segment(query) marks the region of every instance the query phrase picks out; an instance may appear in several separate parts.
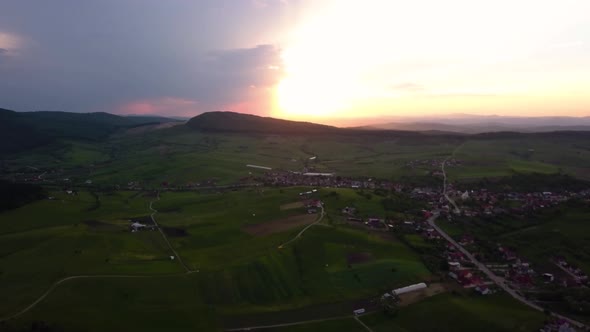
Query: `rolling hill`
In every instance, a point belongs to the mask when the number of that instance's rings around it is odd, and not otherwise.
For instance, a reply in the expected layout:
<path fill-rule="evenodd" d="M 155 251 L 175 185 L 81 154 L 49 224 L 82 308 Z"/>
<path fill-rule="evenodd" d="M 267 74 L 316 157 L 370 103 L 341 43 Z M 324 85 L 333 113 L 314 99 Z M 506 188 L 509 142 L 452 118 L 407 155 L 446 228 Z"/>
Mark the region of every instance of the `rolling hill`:
<path fill-rule="evenodd" d="M 16 112 L 0 108 L 0 153 L 8 153 L 21 151 L 50 143 L 59 138 L 96 141 L 103 139 L 120 129 L 129 128 L 151 124 L 177 121 L 163 117 L 141 116 L 126 117 L 102 112 L 98 113 L 39 112 Z"/>
<path fill-rule="evenodd" d="M 452 114 L 447 116 L 403 117 L 393 118 L 381 123 L 377 123 L 361 127 L 358 129 L 371 130 L 388 130 L 431 131 L 439 131 L 469 134 L 475 134 L 491 132 L 502 132 L 507 131 L 529 133 L 560 131 L 590 131 L 590 117 L 530 117 L 486 116 L 463 114 Z"/>
<path fill-rule="evenodd" d="M 232 112 L 208 112 L 197 116 L 189 120 L 186 125 L 190 128 L 202 131 L 221 132 L 244 132 L 274 134 L 291 134 L 295 133 L 302 134 L 314 134 L 337 133 L 343 131 L 343 129 L 331 126 L 323 125 L 307 122 L 292 121 Z"/>

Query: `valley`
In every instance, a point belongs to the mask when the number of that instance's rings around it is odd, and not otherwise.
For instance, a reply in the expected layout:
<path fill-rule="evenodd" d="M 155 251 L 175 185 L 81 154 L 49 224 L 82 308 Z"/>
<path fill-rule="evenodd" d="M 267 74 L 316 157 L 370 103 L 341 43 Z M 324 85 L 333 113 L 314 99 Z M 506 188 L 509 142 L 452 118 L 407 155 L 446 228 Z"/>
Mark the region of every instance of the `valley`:
<path fill-rule="evenodd" d="M 132 129 L 119 127 L 105 138 L 57 138 L 28 151 L 2 154 L 2 179 L 26 185 L 36 192 L 0 213 L 0 284 L 2 328 L 12 332 L 35 323 L 60 331 L 148 330 L 233 330 L 314 331 L 320 329 L 345 331 L 436 330 L 444 322 L 491 331 L 533 330 L 552 323 L 551 311 L 588 324 L 587 311 L 573 311 L 571 304 L 586 305 L 584 298 L 569 299 L 568 294 L 584 288 L 587 280 L 563 286 L 560 280 L 545 284 L 542 275 L 568 276 L 546 257 L 559 258 L 588 274 L 585 238 L 577 232 L 590 212 L 585 207 L 590 195 L 585 169 L 590 168 L 590 152 L 579 142 L 586 133 L 560 132 L 537 134 L 435 135 L 390 131 L 363 133 L 330 127 L 284 122 L 232 128 L 232 122 L 211 115 L 195 129 L 190 123 Z M 438 215 L 437 225 L 487 264 L 505 266 L 494 272 L 547 312 L 522 305 L 475 270 L 426 220 Z M 382 295 L 390 290 L 422 282 L 429 288 L 402 299 L 394 313 L 383 312 Z M 513 274 L 530 259 L 532 285 L 521 286 Z M 499 257 L 497 241 L 517 255 L 518 260 Z M 549 247 L 542 240 L 548 232 L 558 233 Z M 426 311 L 434 317 L 429 322 L 415 318 Z M 258 122 L 255 117 L 235 124 Z M 353 311 L 362 308 L 364 313 L 354 317 Z M 225 130 L 214 123 L 223 120 Z"/>

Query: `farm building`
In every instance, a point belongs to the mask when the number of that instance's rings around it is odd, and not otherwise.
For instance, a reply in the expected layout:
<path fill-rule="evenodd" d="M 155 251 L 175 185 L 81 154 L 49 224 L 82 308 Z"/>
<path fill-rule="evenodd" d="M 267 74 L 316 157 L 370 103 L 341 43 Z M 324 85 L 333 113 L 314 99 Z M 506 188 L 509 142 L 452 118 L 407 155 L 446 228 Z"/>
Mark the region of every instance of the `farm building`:
<path fill-rule="evenodd" d="M 417 283 L 419 284 L 415 284 L 408 286 L 404 287 L 393 290 L 392 293 L 399 296 L 399 295 L 415 291 L 427 288 L 427 285 L 424 283 Z"/>
<path fill-rule="evenodd" d="M 131 228 L 133 232 L 135 232 L 141 229 L 145 229 L 147 226 L 138 222 L 135 222 L 131 224 Z"/>

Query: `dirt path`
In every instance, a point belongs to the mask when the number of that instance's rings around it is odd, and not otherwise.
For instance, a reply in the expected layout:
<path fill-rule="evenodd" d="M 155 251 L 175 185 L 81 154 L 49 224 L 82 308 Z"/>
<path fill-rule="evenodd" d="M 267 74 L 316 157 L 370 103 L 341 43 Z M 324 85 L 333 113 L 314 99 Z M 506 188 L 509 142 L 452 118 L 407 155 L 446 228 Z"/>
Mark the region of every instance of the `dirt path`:
<path fill-rule="evenodd" d="M 16 318 L 24 314 L 32 309 L 36 306 L 46 298 L 60 285 L 71 280 L 84 279 L 116 278 L 155 278 L 168 277 L 183 276 L 189 273 L 181 273 L 179 274 L 173 274 L 151 275 L 79 275 L 67 277 L 59 280 L 49 287 L 50 288 L 31 304 L 20 311 L 14 314 L 0 318 L 0 322 L 1 322 Z"/>
<path fill-rule="evenodd" d="M 310 224 L 307 226 L 302 230 L 292 239 L 280 245 L 278 248 L 281 249 L 285 246 L 295 241 L 300 238 L 305 231 L 311 227 L 318 224 L 320 222 L 321 222 L 324 217 L 325 213 L 323 206 L 320 207 L 321 211 L 320 214 L 318 218 L 314 223 Z"/>
<path fill-rule="evenodd" d="M 304 213 L 306 214 L 295 215 L 279 219 L 272 220 L 272 221 L 253 224 L 242 226 L 242 230 L 251 235 L 256 236 L 264 236 L 268 235 L 282 232 L 298 228 L 309 225 L 311 223 L 315 222 L 317 218 L 317 214 L 312 214 Z"/>
<path fill-rule="evenodd" d="M 356 321 L 366 329 L 367 331 L 372 332 L 373 332 L 373 330 L 363 322 L 360 320 L 358 316 L 354 316 L 355 321 Z"/>
<path fill-rule="evenodd" d="M 167 244 L 174 255 L 175 259 L 179 261 L 186 271 L 188 273 L 192 271 L 182 260 L 181 258 L 171 244 L 168 239 L 164 232 L 157 222 L 155 218 L 155 216 L 158 212 L 157 210 L 153 208 L 153 203 L 160 200 L 160 194 L 158 191 L 156 199 L 151 201 L 149 205 L 149 208 L 152 212 L 150 216 L 150 217 L 152 221 L 156 226 L 159 231 Z"/>

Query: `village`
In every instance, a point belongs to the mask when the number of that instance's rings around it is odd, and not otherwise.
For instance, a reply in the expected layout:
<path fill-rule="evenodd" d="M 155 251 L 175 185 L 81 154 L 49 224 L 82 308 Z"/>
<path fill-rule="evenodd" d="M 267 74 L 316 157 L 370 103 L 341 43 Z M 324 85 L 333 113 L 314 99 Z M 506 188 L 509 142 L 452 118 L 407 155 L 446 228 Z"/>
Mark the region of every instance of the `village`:
<path fill-rule="evenodd" d="M 427 221 L 434 213 L 451 221 L 460 216 L 467 217 L 509 215 L 519 218 L 523 217 L 528 213 L 553 206 L 574 198 L 583 198 L 587 200 L 590 196 L 588 191 L 576 193 L 553 193 L 549 192 L 533 193 L 495 193 L 484 190 L 473 190 L 463 193 L 451 190 L 449 194 L 464 200 L 471 198 L 474 203 L 470 208 L 463 208 L 460 214 L 454 212 L 441 194 L 431 188 L 416 188 L 410 192 L 413 199 L 428 201 L 429 210 L 422 210 L 422 215 L 416 216 L 415 220 L 391 220 L 373 217 L 363 218 L 357 215 L 357 210 L 353 207 L 344 207 L 341 212 L 347 221 L 363 224 L 368 228 L 378 230 L 400 230 L 404 233 L 413 233 L 421 235 L 426 241 L 439 243 L 441 248 L 440 255 L 447 261 L 449 268 L 449 276 L 466 288 L 472 288 L 483 294 L 492 293 L 489 286 L 494 284 L 476 272 L 472 263 L 455 246 L 444 239 Z M 534 287 L 536 283 L 553 283 L 566 287 L 588 286 L 588 277 L 584 272 L 561 256 L 552 257 L 551 261 L 560 269 L 551 273 L 543 271 L 535 271 L 526 258 L 520 256 L 513 250 L 498 244 L 496 248 L 496 253 L 490 256 L 496 259 L 485 264 L 498 275 L 503 277 L 515 287 L 521 289 L 526 289 Z M 465 234 L 456 241 L 471 252 L 480 252 L 477 240 L 472 236 Z M 522 202 L 521 207 L 508 209 L 497 206 L 505 199 Z"/>
<path fill-rule="evenodd" d="M 520 221 L 533 214 L 559 205 L 573 199 L 589 201 L 590 191 L 570 192 L 566 191 L 558 192 L 496 192 L 486 189 L 458 190 L 449 185 L 447 195 L 458 202 L 463 207 L 459 210 L 454 210 L 439 189 L 430 187 L 414 188 L 397 183 L 372 179 L 351 179 L 340 177 L 312 177 L 274 172 L 267 175 L 274 180 L 273 185 L 295 185 L 310 184 L 327 187 L 361 189 L 387 189 L 393 192 L 405 193 L 415 200 L 425 202 L 428 207 L 408 219 L 394 219 L 365 211 L 361 214 L 355 206 L 340 206 L 341 219 L 353 227 L 361 227 L 373 232 L 391 232 L 398 236 L 406 234 L 419 235 L 426 242 L 434 245 L 442 267 L 438 272 L 447 274 L 445 279 L 468 291 L 484 296 L 504 291 L 497 285 L 499 281 L 521 297 L 534 301 L 529 295 L 548 289 L 586 288 L 590 285 L 588 275 L 573 263 L 562 256 L 549 257 L 547 264 L 537 266 L 513 248 L 497 243 L 493 244 L 492 252 L 487 248 L 491 245 L 466 233 L 456 239 L 456 245 L 445 239 L 429 222 L 439 217 L 451 223 L 456 219 L 468 220 L 476 217 L 495 218 L 508 216 Z M 548 320 L 542 331 L 574 331 L 570 321 L 558 318 Z M 465 254 L 465 250 L 478 259 L 494 276 L 493 280 Z M 314 194 L 316 189 L 299 195 Z"/>

